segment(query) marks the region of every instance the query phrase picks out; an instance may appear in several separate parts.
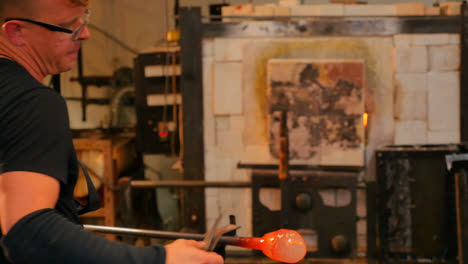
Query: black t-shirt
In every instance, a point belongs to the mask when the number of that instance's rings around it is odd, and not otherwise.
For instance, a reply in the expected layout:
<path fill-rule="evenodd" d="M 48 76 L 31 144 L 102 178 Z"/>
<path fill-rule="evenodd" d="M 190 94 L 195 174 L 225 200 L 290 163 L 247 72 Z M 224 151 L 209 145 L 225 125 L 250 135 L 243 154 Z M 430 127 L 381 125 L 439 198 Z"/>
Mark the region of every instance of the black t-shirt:
<path fill-rule="evenodd" d="M 15 62 L 0 58 L 0 152 L 2 156 L 0 161 L 3 165 L 2 171 L 24 171 L 35 172 L 48 175 L 59 180 L 61 186 L 59 199 L 55 210 L 45 209 L 34 212 L 24 217 L 15 224 L 6 236 L 2 238 L 0 233 L 0 264 L 8 263 L 4 253 L 19 263 L 152 263 L 165 263 L 165 249 L 162 245 L 143 248 L 131 246 L 107 240 L 101 237 L 92 235 L 77 225 L 65 220 L 56 213 L 56 210 L 72 222 L 79 223 L 73 191 L 78 177 L 78 164 L 70 130 L 67 109 L 64 99 L 54 90 L 43 85 L 34 79 L 25 69 Z"/>
<path fill-rule="evenodd" d="M 54 90 L 42 84 L 35 79 L 21 66 L 15 62 L 0 57 L 0 161 L 1 165 L 0 172 L 21 171 L 35 172 L 51 176 L 60 181 L 60 194 L 56 209 L 72 222 L 79 223 L 73 192 L 78 176 L 78 167 L 76 154 L 73 144 L 69 123 L 67 107 L 64 99 Z"/>

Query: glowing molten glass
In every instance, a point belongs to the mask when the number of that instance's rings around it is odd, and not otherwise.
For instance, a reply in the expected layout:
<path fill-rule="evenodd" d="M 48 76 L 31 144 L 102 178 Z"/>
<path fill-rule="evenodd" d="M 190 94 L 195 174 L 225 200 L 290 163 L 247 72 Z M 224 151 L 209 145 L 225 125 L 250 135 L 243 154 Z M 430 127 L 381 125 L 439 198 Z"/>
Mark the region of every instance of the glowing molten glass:
<path fill-rule="evenodd" d="M 297 232 L 293 230 L 281 229 L 277 231 L 265 234 L 262 238 L 252 237 L 236 237 L 236 241 L 229 244 L 252 249 L 260 250 L 267 256 L 274 260 L 289 263 L 296 263 L 303 259 L 307 252 L 306 244 L 302 236 Z"/>

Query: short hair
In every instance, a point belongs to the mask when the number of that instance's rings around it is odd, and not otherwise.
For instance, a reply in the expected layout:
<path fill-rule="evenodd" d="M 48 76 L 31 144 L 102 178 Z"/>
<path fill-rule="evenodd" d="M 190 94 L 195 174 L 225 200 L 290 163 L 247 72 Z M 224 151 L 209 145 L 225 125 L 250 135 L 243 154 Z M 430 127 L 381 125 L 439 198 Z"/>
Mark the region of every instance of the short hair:
<path fill-rule="evenodd" d="M 9 16 L 27 15 L 31 15 L 34 9 L 34 0 L 0 0 L 0 21 L 2 22 Z"/>
<path fill-rule="evenodd" d="M 32 17 L 36 8 L 37 0 L 0 0 L 0 24 L 9 16 L 19 16 L 24 17 L 22 16 Z M 90 0 L 67 0 L 68 4 L 72 6 L 87 6 Z"/>
<path fill-rule="evenodd" d="M 89 2 L 89 0 L 68 0 L 73 4 L 79 6 L 87 6 Z"/>

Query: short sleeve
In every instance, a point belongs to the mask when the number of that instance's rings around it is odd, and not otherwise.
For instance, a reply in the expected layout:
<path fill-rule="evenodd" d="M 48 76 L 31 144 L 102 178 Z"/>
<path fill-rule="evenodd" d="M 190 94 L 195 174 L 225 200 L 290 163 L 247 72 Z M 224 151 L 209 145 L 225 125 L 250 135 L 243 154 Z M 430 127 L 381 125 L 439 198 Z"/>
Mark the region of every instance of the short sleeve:
<path fill-rule="evenodd" d="M 68 165 L 69 159 L 73 149 L 73 144 L 69 124 L 67 107 L 63 98 L 52 89 L 44 87 L 32 90 L 18 98 L 18 100 L 12 100 L 7 108 L 8 113 L 4 113 L 0 114 L 3 120 L 0 121 L 0 147 L 1 159 L 3 163 L 2 172 L 21 171 L 35 172 L 48 175 L 57 179 L 65 184 L 67 183 Z"/>

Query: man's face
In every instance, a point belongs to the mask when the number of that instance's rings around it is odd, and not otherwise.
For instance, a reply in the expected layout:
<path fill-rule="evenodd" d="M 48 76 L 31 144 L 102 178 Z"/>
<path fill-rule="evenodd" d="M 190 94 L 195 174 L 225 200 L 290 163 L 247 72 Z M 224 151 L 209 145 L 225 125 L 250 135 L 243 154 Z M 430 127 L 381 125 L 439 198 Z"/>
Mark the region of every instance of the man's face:
<path fill-rule="evenodd" d="M 55 74 L 67 71 L 73 68 L 75 64 L 80 46 L 81 40 L 89 39 L 89 32 L 86 26 L 80 33 L 77 40 L 73 40 L 72 34 L 62 32 L 52 31 L 34 24 L 28 23 L 24 25 L 29 28 L 24 31 L 27 43 L 27 47 L 33 55 L 42 72 L 49 74 Z M 87 7 L 70 5 L 69 0 L 36 0 L 37 5 L 36 7 L 37 13 L 34 19 L 38 21 L 74 30 L 84 23 L 82 17 Z"/>

